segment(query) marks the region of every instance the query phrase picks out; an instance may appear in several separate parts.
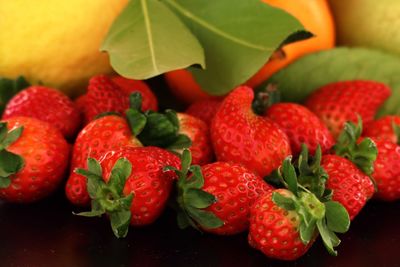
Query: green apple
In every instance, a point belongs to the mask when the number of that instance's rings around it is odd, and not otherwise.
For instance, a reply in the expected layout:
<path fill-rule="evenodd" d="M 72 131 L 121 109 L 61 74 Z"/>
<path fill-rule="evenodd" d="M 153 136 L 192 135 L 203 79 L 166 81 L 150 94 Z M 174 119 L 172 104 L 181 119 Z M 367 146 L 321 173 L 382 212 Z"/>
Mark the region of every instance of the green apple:
<path fill-rule="evenodd" d="M 400 55 L 400 0 L 329 0 L 335 20 L 337 29 L 337 35 L 338 45 L 373 47 Z"/>

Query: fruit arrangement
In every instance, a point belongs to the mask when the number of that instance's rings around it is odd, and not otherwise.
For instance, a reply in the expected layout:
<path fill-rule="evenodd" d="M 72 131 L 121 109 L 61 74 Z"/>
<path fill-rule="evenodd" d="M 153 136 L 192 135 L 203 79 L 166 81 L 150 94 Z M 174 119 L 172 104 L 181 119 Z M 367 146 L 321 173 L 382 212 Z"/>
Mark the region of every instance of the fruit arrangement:
<path fill-rule="evenodd" d="M 281 1 L 268 0 L 243 2 L 232 0 L 234 8 L 225 12 L 231 16 L 242 9 L 269 13 L 288 27 L 280 30 L 279 36 L 255 39 L 257 30 L 243 42 L 241 29 L 232 32 L 212 16 L 224 5 L 212 3 L 206 13 L 194 2 L 148 0 L 120 4 L 127 6 L 114 21 L 100 48 L 109 53 L 111 65 L 104 64 L 104 55 L 98 56 L 99 69 L 75 73 L 73 78 L 63 77 L 57 82 L 53 76 L 43 76 L 43 67 L 38 65 L 36 75 L 14 79 L 17 66 L 12 59 L 0 67 L 0 90 L 0 200 L 9 203 L 32 203 L 46 198 L 61 188 L 74 209 L 74 215 L 107 219 L 116 238 L 123 238 L 140 227 L 155 223 L 167 208 L 176 211 L 176 224 L 182 229 L 190 227 L 208 235 L 230 236 L 246 232 L 249 245 L 269 258 L 290 261 L 297 260 L 308 252 L 316 240 L 321 239 L 328 253 L 335 256 L 342 237 L 351 227 L 351 223 L 370 200 L 393 202 L 400 199 L 400 118 L 393 103 L 397 100 L 400 83 L 384 75 L 371 77 L 364 73 L 344 76 L 332 66 L 332 73 L 322 77 L 309 73 L 309 83 L 299 85 L 306 90 L 290 89 L 294 82 L 306 78 L 296 76 L 305 62 L 326 62 L 331 53 L 344 53 L 334 46 L 334 25 L 327 1 L 321 0 L 313 4 L 299 2 L 300 8 Z M 125 43 L 134 40 L 139 48 L 142 44 L 130 30 L 149 27 L 149 21 L 154 22 L 154 43 L 139 55 Z M 176 48 L 167 43 L 163 50 L 158 42 L 162 39 L 163 20 L 167 20 L 178 30 L 174 33 Z M 171 91 L 161 96 L 148 85 L 146 79 L 162 74 Z M 315 22 L 298 10 L 308 13 L 316 7 L 321 11 L 323 22 L 315 16 Z M 135 25 L 126 24 L 130 15 L 146 9 Z M 177 59 L 162 53 L 181 48 Z M 173 93 L 180 102 L 169 106 L 168 99 Z M 211 46 L 208 31 L 214 31 L 216 43 Z M 238 60 L 221 52 L 221 48 L 234 52 Z M 158 25 L 148 13 L 160 15 Z M 260 49 L 268 44 L 277 48 L 272 50 Z M 198 20 L 203 22 L 199 28 L 191 25 Z M 206 69 L 184 68 L 193 64 Z M 20 75 L 31 73 L 20 67 Z M 217 52 L 222 54 L 220 60 L 214 60 Z M 256 29 L 261 20 L 251 22 Z M 318 36 L 310 39 L 311 32 Z"/>

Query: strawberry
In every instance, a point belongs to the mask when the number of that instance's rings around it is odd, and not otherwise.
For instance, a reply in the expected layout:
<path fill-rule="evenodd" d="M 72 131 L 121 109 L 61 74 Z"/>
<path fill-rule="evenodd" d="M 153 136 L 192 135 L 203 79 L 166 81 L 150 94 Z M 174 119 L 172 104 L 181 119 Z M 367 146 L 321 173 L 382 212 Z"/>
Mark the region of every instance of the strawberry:
<path fill-rule="evenodd" d="M 183 113 L 176 113 L 179 121 L 179 133 L 183 134 L 189 137 L 191 141 L 190 151 L 192 155 L 192 160 L 193 164 L 203 165 L 212 161 L 213 157 L 213 152 L 210 138 L 209 133 L 209 128 L 207 124 L 201 120 L 193 116 Z"/>
<path fill-rule="evenodd" d="M 327 126 L 335 138 L 337 137 L 343 128 L 343 125 L 348 121 L 357 122 L 357 116 L 361 116 L 361 117 L 365 125 L 372 121 L 378 109 L 391 94 L 391 90 L 385 85 L 381 83 L 373 81 L 342 81 L 323 86 L 312 93 L 307 99 L 305 105 L 321 119 Z"/>
<path fill-rule="evenodd" d="M 58 129 L 47 123 L 34 118 L 26 117 L 14 117 L 0 122 L 0 198 L 10 202 L 27 203 L 36 201 L 45 197 L 54 192 L 61 182 L 68 164 L 69 152 L 69 146 Z"/>
<path fill-rule="evenodd" d="M 223 101 L 214 118 L 211 125 L 211 138 L 216 156 L 219 161 L 231 161 L 241 163 L 249 169 L 262 176 L 268 175 L 281 164 L 282 160 L 291 153 L 289 140 L 287 136 L 276 123 L 269 119 L 255 114 L 252 110 L 252 101 L 254 97 L 253 90 L 246 86 L 240 86 L 232 91 Z"/>
<path fill-rule="evenodd" d="M 107 151 L 116 149 L 125 146 L 131 146 L 133 147 L 142 146 L 139 140 L 133 136 L 129 125 L 125 119 L 116 115 L 109 115 L 90 122 L 78 135 L 74 144 L 73 149 L 71 163 L 71 173 L 67 181 L 65 191 L 66 191 L 66 195 L 70 202 L 76 205 L 86 206 L 90 203 L 90 199 L 86 187 L 87 182 L 85 177 L 74 172 L 75 168 L 86 168 L 86 162 L 89 157 L 99 160 L 101 156 Z"/>
<path fill-rule="evenodd" d="M 167 169 L 176 171 L 178 178 L 177 185 L 178 223 L 182 229 L 190 225 L 197 229 L 200 228 L 204 231 L 220 235 L 232 235 L 245 231 L 248 227 L 248 218 L 250 206 L 260 195 L 272 190 L 272 187 L 251 171 L 237 163 L 217 162 L 205 165 L 201 167 L 197 165 L 191 165 L 191 156 L 189 150 L 185 149 L 182 155 L 182 162 L 180 171 L 170 165 Z"/>
<path fill-rule="evenodd" d="M 77 132 L 80 125 L 80 117 L 79 112 L 75 107 L 72 101 L 64 94 L 54 89 L 42 86 L 31 86 L 17 94 L 8 102 L 3 115 L 3 119 L 7 119 L 12 117 L 19 116 L 32 117 L 46 122 L 51 124 L 55 127 L 60 130 L 63 135 L 67 138 L 73 138 Z"/>
<path fill-rule="evenodd" d="M 398 134 L 400 127 L 400 116 L 391 115 L 387 115 L 368 124 L 363 132 L 363 136 L 366 136 L 374 139 L 378 139 L 388 141 L 396 144 L 400 142 L 400 138 L 398 138 L 399 134 Z"/>
<path fill-rule="evenodd" d="M 301 150 L 301 145 L 304 143 L 309 149 L 310 153 L 314 153 L 318 145 L 320 145 L 323 153 L 327 153 L 334 144 L 334 139 L 330 132 L 320 119 L 313 113 L 305 107 L 295 103 L 277 103 L 269 107 L 266 111 L 264 115 L 277 123 L 285 132 L 289 138 L 292 151 L 294 155 L 298 155 Z"/>
<path fill-rule="evenodd" d="M 360 119 L 357 126 L 351 122 L 346 123 L 343 131 L 339 137 L 337 143 L 334 147 L 334 151 L 336 155 L 326 155 L 322 157 L 321 166 L 325 169 L 329 176 L 327 187 L 333 191 L 333 200 L 340 202 L 347 210 L 352 220 L 365 205 L 368 200 L 373 196 L 375 190 L 373 182 L 369 176 L 373 173 L 373 168 L 377 155 L 377 146 L 370 138 L 360 139 L 362 128 L 362 123 Z"/>
<path fill-rule="evenodd" d="M 210 124 L 219 107 L 222 102 L 222 99 L 213 97 L 211 97 L 206 99 L 200 100 L 191 104 L 186 110 L 185 113 L 196 117 L 204 121 L 205 123 Z"/>
<path fill-rule="evenodd" d="M 128 98 L 131 93 L 138 92 L 141 94 L 143 100 L 142 103 L 141 110 L 144 111 L 150 110 L 157 111 L 158 109 L 158 101 L 155 95 L 154 94 L 145 82 L 138 80 L 129 79 L 121 76 L 116 75 L 111 77 L 111 79 L 115 84 L 119 86 L 122 91 L 123 91 Z"/>
<path fill-rule="evenodd" d="M 92 200 L 92 210 L 88 212 L 84 212 L 79 214 L 85 216 L 98 216 L 105 213 L 109 216 L 114 234 L 118 237 L 126 237 L 129 225 L 140 226 L 146 225 L 152 223 L 159 217 L 165 206 L 172 187 L 172 180 L 169 172 L 164 172 L 162 168 L 166 165 L 179 166 L 180 162 L 178 157 L 165 150 L 154 147 L 123 147 L 118 150 L 114 150 L 110 151 L 103 156 L 100 163 L 89 157 L 87 165 L 89 170 L 77 169 L 78 173 L 87 177 L 89 193 Z M 160 160 L 159 154 L 163 155 L 164 159 Z"/>
<path fill-rule="evenodd" d="M 85 99 L 84 114 L 86 124 L 93 120 L 96 116 L 102 113 L 111 112 L 116 112 L 124 115 L 125 110 L 129 108 L 129 99 L 126 95 L 108 76 L 102 75 L 91 77 Z"/>
<path fill-rule="evenodd" d="M 340 203 L 331 200 L 331 191 L 325 188 L 325 183 L 328 178 L 327 174 L 319 164 L 321 157 L 321 149 L 317 147 L 317 154 L 310 165 L 308 161 L 308 152 L 304 149 L 299 160 L 297 171 L 291 163 L 291 157 L 286 158 L 276 174 L 285 186 L 285 188 L 273 190 L 258 198 L 251 208 L 250 213 L 250 225 L 248 239 L 250 245 L 259 250 L 269 257 L 285 260 L 294 260 L 304 255 L 311 246 L 319 233 L 320 233 L 325 246 L 330 254 L 336 255 L 337 253 L 334 249 L 340 242 L 335 233 L 345 233 L 349 228 L 350 222 L 348 213 Z"/>

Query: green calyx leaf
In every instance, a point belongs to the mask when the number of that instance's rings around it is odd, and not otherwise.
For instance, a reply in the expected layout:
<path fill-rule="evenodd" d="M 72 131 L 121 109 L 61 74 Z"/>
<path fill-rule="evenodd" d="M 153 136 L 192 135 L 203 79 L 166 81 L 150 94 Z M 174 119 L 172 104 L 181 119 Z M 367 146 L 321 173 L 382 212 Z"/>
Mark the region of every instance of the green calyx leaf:
<path fill-rule="evenodd" d="M 0 188 L 7 188 L 11 183 L 11 179 L 10 179 L 12 175 L 18 173 L 24 166 L 24 159 L 20 156 L 14 153 L 7 151 L 7 147 L 16 141 L 21 135 L 23 131 L 23 127 L 22 126 L 9 131 L 6 122 L 0 122 Z"/>
<path fill-rule="evenodd" d="M 191 155 L 189 149 L 184 149 L 181 158 L 181 170 L 178 170 L 172 167 L 167 167 L 163 170 L 174 170 L 178 176 L 178 182 L 176 183 L 177 189 L 177 195 L 176 199 L 179 209 L 177 219 L 179 227 L 184 228 L 190 225 L 196 229 L 199 230 L 198 226 L 209 229 L 217 228 L 223 225 L 223 221 L 217 217 L 214 213 L 204 210 L 217 201 L 214 195 L 202 190 L 204 183 L 204 178 L 202 174 L 200 166 L 196 165 L 191 165 Z"/>
<path fill-rule="evenodd" d="M 90 217 L 99 216 L 103 214 L 108 214 L 110 218 L 112 230 L 118 238 L 127 236 L 131 215 L 130 208 L 134 197 L 133 193 L 125 196 L 123 192 L 127 179 L 131 175 L 132 167 L 131 163 L 125 158 L 118 159 L 114 165 L 109 178 L 108 183 L 105 183 L 102 177 L 102 168 L 98 161 L 92 158 L 88 158 L 87 163 L 88 169 L 77 169 L 75 172 L 84 176 L 87 177 L 87 189 L 92 201 L 92 211 L 78 213 L 77 215 Z"/>
<path fill-rule="evenodd" d="M 392 123 L 391 121 L 393 131 L 396 137 L 396 142 L 399 146 L 400 144 L 400 126 L 397 124 L 396 124 L 394 119 L 392 119 Z"/>
<path fill-rule="evenodd" d="M 0 76 L 0 116 L 1 116 L 4 110 L 6 105 L 11 98 L 23 89 L 29 87 L 30 85 L 25 79 L 24 77 L 20 76 L 14 80 L 10 79 L 2 78 Z"/>
<path fill-rule="evenodd" d="M 347 122 L 343 130 L 339 136 L 337 142 L 333 148 L 336 154 L 340 156 L 348 159 L 353 162 L 356 166 L 366 174 L 370 176 L 373 172 L 373 166 L 375 159 L 376 161 L 378 151 L 375 143 L 369 138 L 365 138 L 359 143 L 357 142 L 361 135 L 362 131 L 362 122 L 361 117 L 359 117 L 357 126 L 352 122 Z"/>

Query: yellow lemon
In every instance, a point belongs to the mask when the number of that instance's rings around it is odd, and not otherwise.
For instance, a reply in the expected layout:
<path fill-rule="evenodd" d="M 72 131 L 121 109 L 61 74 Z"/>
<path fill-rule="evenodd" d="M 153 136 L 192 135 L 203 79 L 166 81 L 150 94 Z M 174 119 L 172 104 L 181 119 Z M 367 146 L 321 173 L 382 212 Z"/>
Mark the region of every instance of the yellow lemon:
<path fill-rule="evenodd" d="M 99 48 L 107 32 L 113 21 L 127 4 L 128 0 L 0 0 L 0 77 L 13 78 L 23 74 L 31 83 L 40 83 L 57 88 L 72 96 L 78 95 L 91 76 L 102 73 L 108 73 L 112 71 L 107 54 L 99 52 Z"/>

